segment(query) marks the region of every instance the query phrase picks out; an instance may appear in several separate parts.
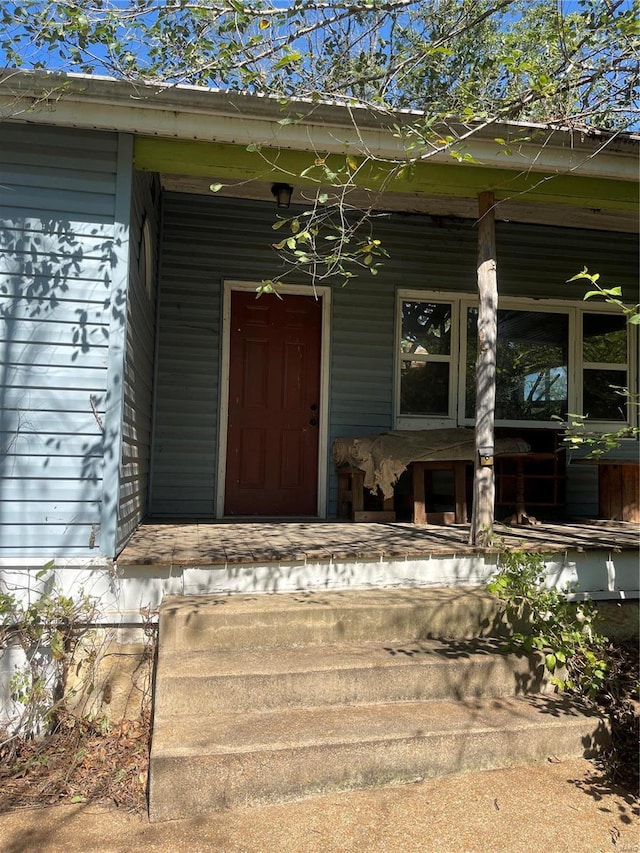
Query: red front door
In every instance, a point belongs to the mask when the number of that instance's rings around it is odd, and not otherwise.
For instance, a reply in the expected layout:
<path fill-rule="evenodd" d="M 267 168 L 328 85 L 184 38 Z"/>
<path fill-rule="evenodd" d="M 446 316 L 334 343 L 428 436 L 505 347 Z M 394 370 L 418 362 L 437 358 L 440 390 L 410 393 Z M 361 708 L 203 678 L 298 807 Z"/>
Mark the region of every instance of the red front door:
<path fill-rule="evenodd" d="M 321 302 L 310 296 L 285 295 L 280 299 L 274 295 L 265 295 L 257 299 L 255 293 L 233 291 L 231 299 L 229 401 L 225 495 L 225 515 L 299 516 L 317 515 L 318 460 L 321 330 L 322 317 Z"/>

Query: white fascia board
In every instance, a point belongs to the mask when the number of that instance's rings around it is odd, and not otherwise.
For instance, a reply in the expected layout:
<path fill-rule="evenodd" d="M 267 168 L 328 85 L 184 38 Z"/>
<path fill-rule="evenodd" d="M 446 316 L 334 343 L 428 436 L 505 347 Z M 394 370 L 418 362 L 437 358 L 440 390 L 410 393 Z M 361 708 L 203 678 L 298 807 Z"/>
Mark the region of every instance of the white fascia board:
<path fill-rule="evenodd" d="M 56 84 L 55 76 L 47 77 L 48 87 L 34 77 L 14 75 L 15 83 L 0 80 L 0 116 L 13 121 L 123 132 L 144 136 L 247 145 L 251 144 L 321 153 L 350 153 L 403 162 L 411 157 L 393 131 L 366 108 L 306 102 L 289 103 L 284 110 L 276 98 L 201 89 L 197 87 L 177 87 L 161 89 L 102 78 L 69 77 Z M 458 151 L 470 153 L 476 164 L 458 164 L 449 153 L 436 151 L 427 159 L 464 168 L 483 167 L 557 174 L 564 174 L 638 181 L 638 140 L 627 135 L 624 146 L 618 145 L 615 137 L 599 134 L 586 136 L 577 131 L 553 130 L 536 125 L 507 123 L 482 128 L 455 146 Z M 421 114 L 408 112 L 387 118 L 390 126 L 396 119 L 409 125 Z M 450 134 L 458 137 L 469 130 L 452 121 Z M 496 138 L 512 139 L 509 155 Z M 303 115 L 289 124 L 279 123 L 284 117 Z"/>

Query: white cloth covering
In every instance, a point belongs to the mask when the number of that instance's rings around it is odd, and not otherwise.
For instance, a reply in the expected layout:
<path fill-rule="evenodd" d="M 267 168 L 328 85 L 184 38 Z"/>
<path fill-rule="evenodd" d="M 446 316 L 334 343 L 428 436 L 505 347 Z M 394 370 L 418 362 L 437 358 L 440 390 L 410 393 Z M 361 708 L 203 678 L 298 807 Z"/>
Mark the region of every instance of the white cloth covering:
<path fill-rule="evenodd" d="M 385 498 L 392 498 L 396 481 L 412 461 L 440 461 L 473 460 L 475 455 L 474 430 L 464 428 L 449 428 L 428 430 L 398 430 L 376 435 L 338 438 L 333 442 L 333 458 L 337 466 L 350 466 L 359 468 L 365 473 L 364 486 L 374 493 L 379 488 Z M 530 446 L 525 440 L 517 438 L 498 438 L 495 443 L 494 454 L 529 452 Z"/>

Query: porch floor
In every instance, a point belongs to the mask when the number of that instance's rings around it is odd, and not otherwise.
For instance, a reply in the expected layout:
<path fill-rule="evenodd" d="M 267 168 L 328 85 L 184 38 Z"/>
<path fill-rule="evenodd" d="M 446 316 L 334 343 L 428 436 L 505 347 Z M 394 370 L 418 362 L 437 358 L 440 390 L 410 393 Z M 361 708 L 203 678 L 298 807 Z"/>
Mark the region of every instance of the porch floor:
<path fill-rule="evenodd" d="M 313 520 L 235 520 L 231 521 L 191 520 L 148 520 L 140 525 L 117 559 L 118 566 L 141 566 L 174 567 L 307 561 L 393 559 L 418 559 L 436 556 L 484 554 L 498 549 L 468 546 L 469 525 L 419 526 L 409 523 L 355 523 Z M 640 548 L 640 525 L 626 522 L 586 520 L 586 521 L 520 526 L 495 525 L 496 546 L 540 552 L 609 550 L 613 552 L 636 551 Z"/>

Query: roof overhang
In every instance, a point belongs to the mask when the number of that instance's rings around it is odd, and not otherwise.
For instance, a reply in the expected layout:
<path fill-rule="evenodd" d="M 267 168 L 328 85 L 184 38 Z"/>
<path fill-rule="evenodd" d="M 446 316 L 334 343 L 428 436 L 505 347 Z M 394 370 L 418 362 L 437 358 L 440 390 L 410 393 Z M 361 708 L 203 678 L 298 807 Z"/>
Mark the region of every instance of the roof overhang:
<path fill-rule="evenodd" d="M 434 146 L 421 161 L 399 175 L 396 168 L 413 156 L 393 129 L 395 124 L 410 126 L 422 117 L 414 111 L 382 116 L 361 105 L 282 101 L 273 97 L 219 91 L 187 86 L 157 87 L 98 77 L 15 71 L 0 75 L 0 116 L 11 121 L 129 133 L 135 135 L 135 167 L 160 173 L 166 186 L 176 189 L 190 181 L 193 191 L 208 191 L 209 183 L 225 182 L 225 194 L 235 194 L 234 185 L 253 186 L 284 179 L 303 187 L 319 186 L 323 179 L 322 169 L 313 164 L 324 159 L 334 170 L 345 169 L 346 154 L 352 162 L 352 181 L 361 197 L 389 209 L 415 209 L 423 199 L 473 199 L 482 190 L 492 190 L 502 206 L 509 205 L 511 218 L 517 218 L 518 206 L 537 207 L 544 222 L 549 218 L 542 210 L 558 205 L 588 214 L 596 227 L 628 231 L 637 228 L 639 139 L 638 135 L 551 129 L 539 125 L 510 123 L 470 126 L 451 120 L 434 135 Z M 447 152 L 439 149 L 435 139 L 447 135 L 456 140 Z M 468 163 L 453 159 L 464 155 Z"/>

